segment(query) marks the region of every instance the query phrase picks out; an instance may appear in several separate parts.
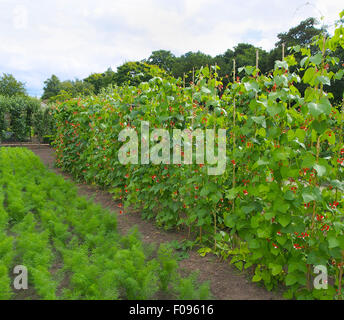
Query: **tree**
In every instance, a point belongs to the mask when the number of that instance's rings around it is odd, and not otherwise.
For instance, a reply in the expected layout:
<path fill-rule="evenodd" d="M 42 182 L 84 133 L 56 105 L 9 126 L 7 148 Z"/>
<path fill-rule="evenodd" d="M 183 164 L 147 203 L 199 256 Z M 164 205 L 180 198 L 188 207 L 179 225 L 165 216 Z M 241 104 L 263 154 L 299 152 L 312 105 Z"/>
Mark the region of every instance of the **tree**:
<path fill-rule="evenodd" d="M 43 91 L 42 99 L 45 100 L 57 95 L 58 95 L 61 89 L 61 83 L 58 77 L 54 75 L 52 75 L 51 78 L 50 78 L 45 81 L 44 82 L 45 85 L 43 89 L 44 93 Z"/>
<path fill-rule="evenodd" d="M 114 77 L 115 83 L 118 85 L 129 84 L 134 86 L 138 86 L 142 82 L 147 81 L 154 77 L 162 77 L 167 76 L 166 72 L 157 66 L 141 62 L 128 62 L 118 67 Z"/>
<path fill-rule="evenodd" d="M 77 79 L 73 80 L 66 80 L 61 82 L 56 75 L 52 75 L 52 77 L 44 82 L 45 84 L 44 91 L 42 99 L 52 101 L 61 101 L 82 95 L 89 95 L 95 93 L 95 89 L 93 85 L 89 82 Z"/>
<path fill-rule="evenodd" d="M 171 71 L 176 59 L 175 55 L 170 52 L 171 51 L 163 50 L 156 50 L 158 51 L 153 51 L 149 58 L 148 57 L 147 63 L 152 65 L 156 65 L 160 68 L 165 70 L 169 73 Z"/>
<path fill-rule="evenodd" d="M 94 73 L 84 79 L 84 82 L 91 84 L 94 88 L 94 93 L 96 94 L 100 93 L 101 89 L 107 87 L 111 84 L 115 82 L 115 72 L 110 68 L 109 68 L 103 73 Z"/>
<path fill-rule="evenodd" d="M 40 110 L 41 104 L 38 99 L 23 95 L 7 96 L 0 96 L 0 134 L 4 140 L 11 139 L 15 141 L 24 141 L 31 136 L 31 129 L 33 124 L 32 120 L 34 115 Z M 4 132 L 9 132 L 5 135 Z M 9 133 L 11 135 L 6 135 Z"/>
<path fill-rule="evenodd" d="M 256 52 L 258 49 L 258 54 L 259 58 L 258 63 L 258 67 L 264 74 L 267 70 L 267 57 L 268 53 L 264 50 L 260 48 L 258 48 L 250 44 L 244 43 L 240 43 L 235 47 L 234 48 L 234 57 L 236 60 L 236 65 L 239 67 L 248 66 L 246 65 L 255 66 L 256 64 Z"/>
<path fill-rule="evenodd" d="M 13 75 L 9 74 L 3 74 L 3 75 L 0 79 L 0 95 L 9 96 L 11 96 L 26 95 L 26 91 L 24 83 L 21 82 L 16 80 Z"/>
<path fill-rule="evenodd" d="M 103 73 L 102 74 L 103 79 L 102 82 L 102 88 L 106 88 L 107 87 L 111 84 L 115 83 L 115 73 L 110 67 Z"/>
<path fill-rule="evenodd" d="M 75 80 L 68 80 L 61 82 L 61 87 L 59 93 L 59 94 L 63 91 L 67 93 L 72 97 L 75 97 L 79 95 L 89 95 L 94 93 L 94 86 L 90 83 L 77 79 Z"/>
<path fill-rule="evenodd" d="M 191 73 L 193 69 L 195 70 L 199 69 L 203 66 L 209 65 L 208 66 L 215 64 L 214 63 L 214 59 L 210 56 L 199 51 L 197 52 L 189 52 L 175 59 L 175 63 L 173 64 L 172 73 L 174 77 L 178 78 L 179 77 L 183 77 L 185 73 L 186 74 Z M 190 77 L 188 83 L 192 80 Z"/>
<path fill-rule="evenodd" d="M 103 86 L 103 75 L 100 73 L 92 73 L 92 74 L 88 76 L 88 77 L 84 79 L 84 83 L 85 82 L 92 84 L 94 88 L 94 90 L 96 94 L 100 92 L 100 91 Z"/>
<path fill-rule="evenodd" d="M 279 33 L 277 36 L 279 40 L 274 46 L 279 47 L 285 42 L 286 49 L 288 47 L 297 45 L 304 46 L 311 44 L 313 37 L 325 31 L 323 28 L 318 29 L 314 26 L 318 24 L 318 21 L 314 18 L 310 17 L 308 19 L 301 21 L 299 25 L 288 30 L 288 32 L 283 33 Z"/>
<path fill-rule="evenodd" d="M 259 58 L 259 62 L 258 66 L 262 73 L 265 73 L 268 69 L 268 54 L 265 50 L 256 47 L 250 44 L 244 43 L 240 43 L 234 47 L 234 50 L 229 49 L 223 54 L 217 56 L 213 59 L 220 68 L 219 73 L 218 71 L 219 76 L 223 78 L 223 83 L 225 87 L 229 81 L 232 81 L 233 63 L 233 59 L 237 60 L 236 61 L 236 69 L 247 65 L 254 66 L 256 65 L 256 52 L 258 49 Z"/>
<path fill-rule="evenodd" d="M 60 89 L 57 95 L 56 95 L 49 97 L 49 101 L 63 101 L 80 96 L 85 96 L 89 95 L 94 94 L 95 90 L 93 85 L 91 83 L 81 80 L 78 79 L 74 80 L 68 80 L 61 82 L 59 87 Z"/>
<path fill-rule="evenodd" d="M 230 49 L 229 49 L 225 51 L 225 53 L 215 56 L 214 61 L 220 68 L 217 72 L 218 73 L 220 78 L 222 78 L 222 82 L 224 86 L 224 88 L 227 86 L 228 82 L 232 81 L 233 63 L 234 55 L 234 51 Z"/>

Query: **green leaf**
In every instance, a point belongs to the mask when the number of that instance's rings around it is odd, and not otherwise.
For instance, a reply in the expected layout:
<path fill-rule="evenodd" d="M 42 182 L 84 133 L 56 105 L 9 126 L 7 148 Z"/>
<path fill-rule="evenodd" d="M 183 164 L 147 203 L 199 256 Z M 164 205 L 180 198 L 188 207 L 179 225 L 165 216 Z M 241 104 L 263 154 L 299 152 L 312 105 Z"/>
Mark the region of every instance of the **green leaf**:
<path fill-rule="evenodd" d="M 274 117 L 274 116 L 283 112 L 284 108 L 282 104 L 274 104 L 273 106 L 269 106 L 268 105 L 267 110 L 270 116 Z"/>
<path fill-rule="evenodd" d="M 326 172 L 326 167 L 324 166 L 318 165 L 320 164 L 316 164 L 312 167 L 317 171 L 318 176 L 323 176 Z"/>
<path fill-rule="evenodd" d="M 241 261 L 239 261 L 233 264 L 241 271 L 243 268 L 243 262 Z"/>
<path fill-rule="evenodd" d="M 341 246 L 340 245 L 340 243 L 336 237 L 332 236 L 331 238 L 330 236 L 328 240 L 329 244 L 329 248 L 331 249 L 337 247 Z"/>
<path fill-rule="evenodd" d="M 281 129 L 278 127 L 271 127 L 268 131 L 269 137 L 274 138 L 278 138 L 276 137 L 280 136 L 281 132 Z"/>
<path fill-rule="evenodd" d="M 329 85 L 331 85 L 330 80 L 327 76 L 318 76 L 316 79 L 316 81 L 325 85 L 331 86 Z"/>
<path fill-rule="evenodd" d="M 253 282 L 257 282 L 261 281 L 262 277 L 261 279 L 261 275 L 257 274 L 255 274 L 252 279 Z"/>
<path fill-rule="evenodd" d="M 344 191 L 344 183 L 338 180 L 331 180 L 330 183 L 332 186 L 337 188 L 341 190 L 342 191 Z"/>
<path fill-rule="evenodd" d="M 200 196 L 207 196 L 210 192 L 209 188 L 206 186 L 204 186 L 201 191 L 200 194 Z"/>
<path fill-rule="evenodd" d="M 261 129 L 260 127 L 258 131 L 257 129 L 257 135 L 259 135 L 263 137 L 266 137 L 266 131 L 262 126 Z"/>
<path fill-rule="evenodd" d="M 283 178 L 290 178 L 288 177 L 297 178 L 299 174 L 299 173 L 297 169 L 290 169 L 289 167 L 283 166 L 280 168 L 280 172 Z"/>
<path fill-rule="evenodd" d="M 297 279 L 295 275 L 291 274 L 288 274 L 285 279 L 285 282 L 287 286 L 290 286 L 296 283 L 297 283 Z"/>
<path fill-rule="evenodd" d="M 334 79 L 337 80 L 341 80 L 344 75 L 344 69 L 341 69 L 335 74 Z"/>
<path fill-rule="evenodd" d="M 290 290 L 286 290 L 283 294 L 283 297 L 288 300 L 289 300 L 293 299 L 294 295 L 293 291 L 292 289 L 288 289 Z"/>
<path fill-rule="evenodd" d="M 266 125 L 265 116 L 255 117 L 253 115 L 252 119 L 254 122 L 260 125 L 262 125 L 263 128 L 266 128 Z"/>
<path fill-rule="evenodd" d="M 273 157 L 275 161 L 283 160 L 287 160 L 289 157 L 289 152 L 286 150 L 280 150 L 278 149 L 273 152 Z"/>
<path fill-rule="evenodd" d="M 281 215 L 277 216 L 277 221 L 284 227 L 286 227 L 291 221 L 291 216 L 287 214 L 283 214 L 285 215 Z"/>
<path fill-rule="evenodd" d="M 302 196 L 305 203 L 308 203 L 312 201 L 320 201 L 321 199 L 321 194 L 318 188 L 312 188 L 308 187 L 304 189 L 302 193 Z"/>
<path fill-rule="evenodd" d="M 286 213 L 288 210 L 290 206 L 290 204 L 286 202 L 282 199 L 280 198 L 278 198 L 274 201 L 273 206 L 274 210 L 277 211 L 284 213 Z"/>
<path fill-rule="evenodd" d="M 270 162 L 268 160 L 260 159 L 252 166 L 252 169 L 254 169 L 258 167 L 259 166 L 268 165 Z"/>
<path fill-rule="evenodd" d="M 298 139 L 301 142 L 305 140 L 305 135 L 306 135 L 305 131 L 301 129 L 297 129 L 295 133 L 295 135 Z"/>
<path fill-rule="evenodd" d="M 258 230 L 257 228 L 257 234 L 259 238 L 268 238 L 270 235 L 270 230 L 266 229 L 268 228 L 261 229 L 263 228 L 259 228 Z"/>
<path fill-rule="evenodd" d="M 314 250 L 312 250 L 308 255 L 307 260 L 307 264 L 311 264 L 315 265 L 322 264 L 326 265 L 327 261 L 327 258 L 323 254 L 318 251 Z"/>
<path fill-rule="evenodd" d="M 272 271 L 272 275 L 276 276 L 276 275 L 281 273 L 282 271 L 282 266 L 278 264 L 273 263 L 269 263 L 268 267 L 269 265 L 269 267 Z"/>
<path fill-rule="evenodd" d="M 252 239 L 248 241 L 249 248 L 252 249 L 256 249 L 260 248 L 260 246 L 259 241 L 255 239 Z"/>
<path fill-rule="evenodd" d="M 317 117 L 321 114 L 323 113 L 323 112 L 320 107 L 319 104 L 312 102 L 311 102 L 307 104 L 309 111 L 310 112 L 312 116 Z"/>
<path fill-rule="evenodd" d="M 283 246 L 286 242 L 287 241 L 287 237 L 285 236 L 280 236 L 277 238 L 277 242 Z"/>
<path fill-rule="evenodd" d="M 307 105 L 309 109 L 309 112 L 315 117 L 319 116 L 320 114 L 324 114 L 329 115 L 331 111 L 331 105 L 329 101 L 326 97 L 322 97 L 319 101 L 318 103 L 311 102 Z"/>
<path fill-rule="evenodd" d="M 209 77 L 210 73 L 210 71 L 208 67 L 202 67 L 201 70 L 202 74 L 206 77 Z"/>
<path fill-rule="evenodd" d="M 263 159 L 259 159 L 257 162 L 257 165 L 260 166 L 269 164 L 269 161 Z"/>
<path fill-rule="evenodd" d="M 287 200 L 293 200 L 295 199 L 295 195 L 292 191 L 288 190 L 284 195 L 284 198 Z"/>
<path fill-rule="evenodd" d="M 303 81 L 306 83 L 310 83 L 310 85 L 313 80 L 316 74 L 316 72 L 315 68 L 311 67 L 313 68 L 308 68 L 305 73 L 303 77 Z"/>
<path fill-rule="evenodd" d="M 293 140 L 295 136 L 295 132 L 291 129 L 289 131 L 288 129 L 287 135 L 288 141 L 292 141 Z"/>
<path fill-rule="evenodd" d="M 221 198 L 222 198 L 222 194 L 219 192 L 215 192 L 217 193 L 212 193 L 210 197 L 210 198 L 214 204 L 218 203 Z"/>
<path fill-rule="evenodd" d="M 302 164 L 302 168 L 312 168 L 315 163 L 315 159 L 313 155 L 309 154 L 307 154 L 304 158 Z"/>
<path fill-rule="evenodd" d="M 306 272 L 307 270 L 307 268 L 304 262 L 300 261 L 291 261 L 288 265 L 288 272 L 291 273 L 294 271 L 299 271 Z"/>
<path fill-rule="evenodd" d="M 299 45 L 297 45 L 293 47 L 293 50 L 296 52 L 300 52 L 301 46 Z"/>
<path fill-rule="evenodd" d="M 264 216 L 265 220 L 270 220 L 275 217 L 275 212 L 271 211 L 267 211 L 269 212 L 265 212 Z"/>
<path fill-rule="evenodd" d="M 303 58 L 300 62 L 300 66 L 303 67 L 304 67 L 304 66 L 306 62 L 306 61 L 310 58 L 306 56 L 306 57 Z"/>
<path fill-rule="evenodd" d="M 328 98 L 326 97 L 322 97 L 319 102 L 319 106 L 322 111 L 323 109 L 323 113 L 326 113 L 324 114 L 329 115 L 331 112 L 331 104 Z"/>
<path fill-rule="evenodd" d="M 314 120 L 312 123 L 312 128 L 320 135 L 324 133 L 326 131 L 327 127 L 327 122 L 325 120 L 323 121 Z"/>
<path fill-rule="evenodd" d="M 204 87 L 202 87 L 201 90 L 201 92 L 206 94 L 210 94 L 211 92 L 208 88 Z"/>
<path fill-rule="evenodd" d="M 255 68 L 254 66 L 245 66 L 244 69 L 245 69 L 245 73 L 248 75 L 250 75 L 254 72 Z"/>
<path fill-rule="evenodd" d="M 213 250 L 207 247 L 204 248 L 202 248 L 197 251 L 200 255 L 201 256 L 203 257 L 207 255 L 206 254 L 211 252 Z"/>
<path fill-rule="evenodd" d="M 226 198 L 230 200 L 236 199 L 235 198 L 239 191 L 237 188 L 233 188 L 229 190 L 226 193 Z"/>
<path fill-rule="evenodd" d="M 320 53 L 318 53 L 314 56 L 310 57 L 310 61 L 315 64 L 318 65 L 322 62 L 322 54 Z"/>
<path fill-rule="evenodd" d="M 255 217 L 254 215 L 251 219 L 251 227 L 255 229 L 259 226 L 261 220 L 261 216 L 257 215 Z"/>
<path fill-rule="evenodd" d="M 236 216 L 232 214 L 228 214 L 225 216 L 224 223 L 225 225 L 230 228 L 234 228 L 234 227 L 236 224 Z"/>
<path fill-rule="evenodd" d="M 245 82 L 244 84 L 245 88 L 247 91 L 251 91 L 251 90 L 255 92 L 258 92 L 259 88 L 258 83 L 255 81 L 248 81 L 250 82 Z"/>
<path fill-rule="evenodd" d="M 246 214 L 247 214 L 255 210 L 256 208 L 254 204 L 249 204 L 251 205 L 244 206 L 242 207 L 242 211 Z"/>

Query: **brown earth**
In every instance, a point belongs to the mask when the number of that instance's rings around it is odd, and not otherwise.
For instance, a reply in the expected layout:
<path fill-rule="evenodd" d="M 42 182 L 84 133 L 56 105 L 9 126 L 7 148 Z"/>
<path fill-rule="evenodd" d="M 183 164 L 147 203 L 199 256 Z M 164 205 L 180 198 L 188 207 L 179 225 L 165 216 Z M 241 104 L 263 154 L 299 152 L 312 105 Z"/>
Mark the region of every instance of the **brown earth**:
<path fill-rule="evenodd" d="M 270 292 L 254 283 L 250 281 L 249 275 L 240 272 L 226 261 L 220 261 L 215 255 L 209 254 L 205 257 L 201 257 L 196 250 L 189 251 L 189 257 L 179 262 L 180 267 L 188 271 L 192 271 L 199 270 L 199 281 L 210 281 L 210 286 L 212 294 L 217 300 L 276 300 L 283 299 L 280 292 Z M 119 209 L 111 194 L 94 186 L 75 182 L 79 190 L 79 194 L 85 196 L 113 212 L 117 215 L 118 232 L 124 234 L 136 224 L 142 236 L 142 240 L 146 243 L 157 243 L 170 242 L 174 240 L 184 240 L 187 236 L 187 232 L 183 231 L 165 231 L 159 228 L 151 221 L 146 221 L 142 220 L 140 214 L 136 211 L 132 210 L 124 214 L 119 214 Z M 55 157 L 53 148 L 45 146 L 33 146 L 25 145 L 41 158 L 42 162 L 50 169 L 56 173 L 62 175 L 66 179 L 72 180 L 72 177 L 58 169 L 54 165 Z"/>

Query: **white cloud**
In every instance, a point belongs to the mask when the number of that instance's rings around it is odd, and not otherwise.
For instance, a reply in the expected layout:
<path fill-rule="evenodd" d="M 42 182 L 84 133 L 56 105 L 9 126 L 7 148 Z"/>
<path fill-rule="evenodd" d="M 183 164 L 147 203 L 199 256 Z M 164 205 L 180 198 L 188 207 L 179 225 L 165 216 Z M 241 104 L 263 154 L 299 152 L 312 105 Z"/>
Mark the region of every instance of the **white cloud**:
<path fill-rule="evenodd" d="M 13 24 L 15 29 L 25 29 L 27 26 L 27 21 L 28 19 L 27 15 L 27 11 L 26 7 L 21 5 L 18 5 L 14 8 L 13 13 Z"/>
<path fill-rule="evenodd" d="M 311 1 L 301 0 L 278 1 L 274 0 L 252 0 L 240 1 L 218 0 L 133 0 L 129 1 L 125 0 L 0 0 L 0 71 L 14 74 L 19 80 L 26 81 L 28 88 L 33 92 L 42 89 L 44 80 L 54 73 L 62 79 L 82 78 L 93 72 L 102 72 L 110 66 L 114 69 L 125 61 L 146 59 L 153 50 L 163 49 L 170 50 L 177 55 L 198 50 L 211 55 L 219 54 L 241 42 L 249 42 L 268 50 L 272 48 L 277 40 L 277 34 L 297 25 L 300 21 L 310 16 L 325 16 L 323 23 L 332 24 L 344 6 L 341 0 L 315 0 Z"/>

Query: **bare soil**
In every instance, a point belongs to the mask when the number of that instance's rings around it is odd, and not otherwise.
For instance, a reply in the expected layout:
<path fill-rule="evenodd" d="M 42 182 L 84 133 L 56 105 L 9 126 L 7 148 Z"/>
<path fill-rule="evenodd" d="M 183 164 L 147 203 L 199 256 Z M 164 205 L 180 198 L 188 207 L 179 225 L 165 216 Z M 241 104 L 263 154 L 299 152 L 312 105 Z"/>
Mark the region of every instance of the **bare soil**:
<path fill-rule="evenodd" d="M 209 254 L 202 258 L 195 249 L 189 252 L 189 257 L 179 262 L 180 267 L 188 271 L 192 271 L 199 270 L 199 281 L 210 281 L 211 292 L 215 299 L 220 300 L 278 300 L 283 299 L 280 292 L 270 292 L 254 283 L 250 281 L 248 274 L 241 273 L 227 261 L 220 261 L 215 255 Z M 85 184 L 81 184 L 74 181 L 78 188 L 79 194 L 93 200 L 105 208 L 107 208 L 117 215 L 118 232 L 124 234 L 136 225 L 142 236 L 142 240 L 146 243 L 154 243 L 158 244 L 175 240 L 184 240 L 187 236 L 187 231 L 165 231 L 155 226 L 153 222 L 142 220 L 140 213 L 134 210 L 130 210 L 124 214 L 119 214 L 118 202 L 113 199 L 111 194 L 95 186 Z M 25 145 L 41 158 L 42 162 L 50 169 L 56 173 L 62 175 L 66 179 L 73 180 L 71 176 L 63 172 L 54 166 L 55 160 L 54 150 L 50 146 Z"/>

